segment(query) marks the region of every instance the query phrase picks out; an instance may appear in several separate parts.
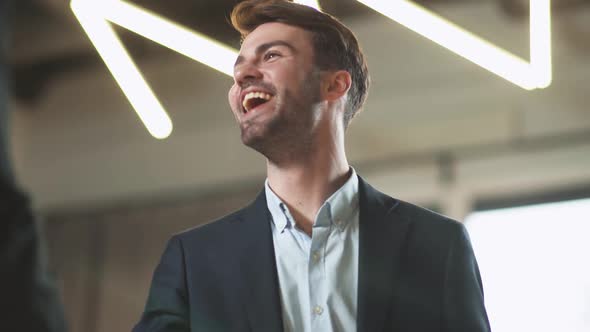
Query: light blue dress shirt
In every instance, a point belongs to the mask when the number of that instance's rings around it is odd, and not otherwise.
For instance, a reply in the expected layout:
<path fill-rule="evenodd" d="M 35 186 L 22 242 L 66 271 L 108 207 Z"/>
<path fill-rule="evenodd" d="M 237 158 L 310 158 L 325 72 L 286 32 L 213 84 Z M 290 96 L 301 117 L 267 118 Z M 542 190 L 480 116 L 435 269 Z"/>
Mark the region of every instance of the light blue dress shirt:
<path fill-rule="evenodd" d="M 272 226 L 273 240 L 280 290 L 284 328 L 285 332 L 341 332 L 356 331 L 357 303 L 359 229 L 358 178 L 355 171 L 351 168 L 351 175 L 345 184 L 330 197 L 326 201 L 319 210 L 314 221 L 311 237 L 297 227 L 288 208 L 272 190 L 267 180 L 265 184 L 265 190 L 268 208 L 272 217 Z"/>

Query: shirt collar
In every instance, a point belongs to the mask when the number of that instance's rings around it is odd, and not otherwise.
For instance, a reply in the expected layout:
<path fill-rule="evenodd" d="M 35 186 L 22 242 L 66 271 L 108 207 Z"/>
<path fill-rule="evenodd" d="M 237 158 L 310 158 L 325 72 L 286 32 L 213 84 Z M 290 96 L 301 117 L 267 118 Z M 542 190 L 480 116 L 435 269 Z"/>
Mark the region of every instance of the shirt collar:
<path fill-rule="evenodd" d="M 348 180 L 335 192 L 330 196 L 318 211 L 318 217 L 323 210 L 327 210 L 330 223 L 340 230 L 343 230 L 350 222 L 354 212 L 358 209 L 358 177 L 354 168 L 350 167 L 351 174 Z M 285 228 L 290 227 L 292 218 L 287 206 L 282 201 L 272 190 L 270 187 L 268 179 L 265 180 L 265 192 L 267 201 L 267 205 L 272 217 L 272 221 L 279 232 L 283 232 Z"/>
<path fill-rule="evenodd" d="M 350 223 L 354 213 L 358 208 L 358 177 L 354 169 L 350 166 L 351 174 L 348 180 L 334 193 L 328 198 L 324 204 L 328 207 L 329 214 L 331 223 L 340 230 L 343 230 Z"/>
<path fill-rule="evenodd" d="M 265 192 L 267 203 L 268 210 L 270 211 L 272 217 L 272 221 L 279 232 L 282 233 L 287 226 L 290 226 L 290 221 L 288 217 L 285 212 L 287 211 L 286 207 L 280 198 L 274 193 L 270 187 L 268 179 L 266 179 L 265 184 Z"/>

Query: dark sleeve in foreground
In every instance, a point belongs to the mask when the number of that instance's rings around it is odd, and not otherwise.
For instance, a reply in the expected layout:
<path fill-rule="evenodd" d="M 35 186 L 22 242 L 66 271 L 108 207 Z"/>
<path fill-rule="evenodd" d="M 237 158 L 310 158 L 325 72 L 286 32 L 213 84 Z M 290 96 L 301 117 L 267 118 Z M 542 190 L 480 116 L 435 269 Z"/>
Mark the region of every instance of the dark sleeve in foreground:
<path fill-rule="evenodd" d="M 57 291 L 47 270 L 43 242 L 27 195 L 17 189 L 11 163 L 9 137 L 10 121 L 7 56 L 10 36 L 9 25 L 12 1 L 0 1 L 0 331 L 62 332 L 66 330 L 63 312 Z"/>
<path fill-rule="evenodd" d="M 32 213 L 27 197 L 10 185 L 4 183 L 0 180 L 0 323 L 2 331 L 62 332 L 66 330 L 63 312 L 56 288 L 47 270 L 46 261 L 41 239 L 35 218 Z"/>
<path fill-rule="evenodd" d="M 479 269 L 473 251 L 468 234 L 464 226 L 460 224 L 461 230 L 455 238 L 447 258 L 446 267 L 446 273 L 444 289 L 444 309 L 445 327 L 444 331 L 451 332 L 486 332 L 490 331 L 490 327 L 484 303 L 483 289 Z"/>
<path fill-rule="evenodd" d="M 168 243 L 160 262 L 154 273 L 152 282 L 148 298 L 144 312 L 139 322 L 132 331 L 134 332 L 179 332 L 190 331 L 189 314 L 184 264 L 183 252 L 181 244 L 177 237 L 173 237 Z"/>

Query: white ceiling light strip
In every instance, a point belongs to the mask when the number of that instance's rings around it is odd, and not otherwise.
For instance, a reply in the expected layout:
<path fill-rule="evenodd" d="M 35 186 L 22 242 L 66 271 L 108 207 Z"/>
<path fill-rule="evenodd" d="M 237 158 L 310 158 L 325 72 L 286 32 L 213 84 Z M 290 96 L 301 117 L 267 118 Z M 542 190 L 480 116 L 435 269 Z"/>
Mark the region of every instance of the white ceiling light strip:
<path fill-rule="evenodd" d="M 229 76 L 233 76 L 233 64 L 239 52 L 234 49 L 137 6 L 121 0 L 71 0 L 71 8 L 115 79 L 148 130 L 154 137 L 162 139 L 168 137 L 172 130 L 172 122 L 107 20 L 121 26 L 221 72 Z M 530 63 L 488 42 L 416 4 L 406 0 L 357 0 L 416 32 L 467 59 L 500 76 L 528 90 L 547 87 L 551 82 L 551 38 L 550 0 L 531 0 L 530 8 L 531 12 L 530 27 L 531 58 Z M 300 0 L 296 2 L 320 9 L 318 1 L 310 0 Z"/>
<path fill-rule="evenodd" d="M 236 59 L 238 52 L 234 49 L 197 32 L 191 30 L 147 10 L 127 2 L 115 0 L 107 6 L 110 8 L 105 12 L 104 19 L 116 24 L 175 51 L 204 64 L 229 76 L 233 76 L 233 64 Z"/>
<path fill-rule="evenodd" d="M 551 4 L 550 0 L 530 0 L 530 54 L 530 63 L 532 71 L 536 78 L 538 88 L 546 88 L 551 84 L 552 78 L 552 64 L 551 41 Z"/>
<path fill-rule="evenodd" d="M 530 63 L 481 38 L 416 4 L 411 1 L 403 0 L 391 0 L 387 1 L 375 0 L 356 0 L 362 3 L 440 45 L 521 87 L 528 90 L 547 87 L 551 82 L 551 55 L 550 32 L 550 0 L 530 0 L 530 6 L 531 61 Z"/>
<path fill-rule="evenodd" d="M 233 76 L 233 64 L 237 56 L 238 51 L 203 35 L 175 23 L 147 10 L 127 2 L 119 0 L 72 0 L 70 5 L 75 15 L 123 92 L 152 136 L 161 139 L 168 137 L 172 130 L 172 123 L 168 115 L 146 81 L 114 31 L 107 21 L 114 23 L 219 71 L 229 76 Z M 319 9 L 318 1 L 308 0 L 303 0 L 298 2 Z"/>
<path fill-rule="evenodd" d="M 169 136 L 172 130 L 172 121 L 156 97 L 131 58 L 115 32 L 110 25 L 102 16 L 107 6 L 104 2 L 99 2 L 79 0 L 72 0 L 70 5 L 74 13 L 116 81 L 126 96 L 150 134 L 155 138 L 163 139 Z"/>

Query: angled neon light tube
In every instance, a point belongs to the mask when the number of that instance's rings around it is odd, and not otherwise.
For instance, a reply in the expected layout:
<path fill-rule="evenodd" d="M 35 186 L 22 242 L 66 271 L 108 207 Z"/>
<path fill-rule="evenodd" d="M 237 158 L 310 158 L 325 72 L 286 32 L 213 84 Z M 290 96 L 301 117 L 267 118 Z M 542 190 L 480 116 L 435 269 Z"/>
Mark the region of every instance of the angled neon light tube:
<path fill-rule="evenodd" d="M 167 47 L 192 59 L 202 63 L 229 76 L 233 76 L 233 64 L 237 56 L 238 51 L 232 48 L 196 32 L 186 28 L 156 14 L 135 5 L 122 1 L 115 0 L 108 4 L 109 10 L 104 13 L 104 18 L 109 21 L 136 33 L 157 43 Z"/>
<path fill-rule="evenodd" d="M 169 136 L 172 130 L 172 123 L 169 117 L 136 66 L 112 28 L 100 15 L 103 8 L 89 1 L 77 0 L 72 0 L 70 5 L 74 13 L 108 68 L 145 126 L 152 136 L 159 139 L 163 139 Z"/>
<path fill-rule="evenodd" d="M 531 11 L 530 18 L 530 63 L 533 73 L 536 77 L 537 85 L 538 88 L 546 88 L 551 84 L 552 78 L 552 64 L 551 41 L 551 5 L 550 0 L 530 0 Z"/>
<path fill-rule="evenodd" d="M 238 51 L 135 5 L 119 0 L 71 0 L 71 8 L 107 66 L 148 130 L 155 138 L 166 138 L 172 130 L 172 124 L 169 117 L 137 68 L 107 20 L 117 24 L 195 60 L 207 65 L 229 76 L 233 75 L 232 65 L 237 55 Z M 531 0 L 531 64 L 472 34 L 419 6 L 407 0 L 380 1 L 376 0 L 357 0 L 469 60 L 510 81 L 526 89 L 543 88 L 551 84 L 550 0 Z M 320 9 L 319 3 L 314 0 L 300 0 L 296 2 Z"/>
<path fill-rule="evenodd" d="M 229 76 L 233 76 L 233 63 L 237 57 L 238 51 L 203 35 L 179 25 L 156 14 L 135 5 L 119 0 L 72 0 L 70 5 L 74 13 L 108 68 L 148 130 L 153 136 L 160 139 L 168 137 L 172 130 L 172 122 L 117 36 L 107 21 L 109 21 L 134 32 L 221 72 Z M 315 0 L 302 0 L 297 2 L 319 9 L 319 3 Z"/>
<path fill-rule="evenodd" d="M 551 81 L 550 13 L 550 0 L 531 0 L 531 42 L 531 64 L 520 58 L 471 33 L 422 7 L 410 1 L 404 0 L 392 0 L 388 1 L 372 0 L 356 0 L 362 3 L 436 43 L 527 90 L 547 87 Z"/>

